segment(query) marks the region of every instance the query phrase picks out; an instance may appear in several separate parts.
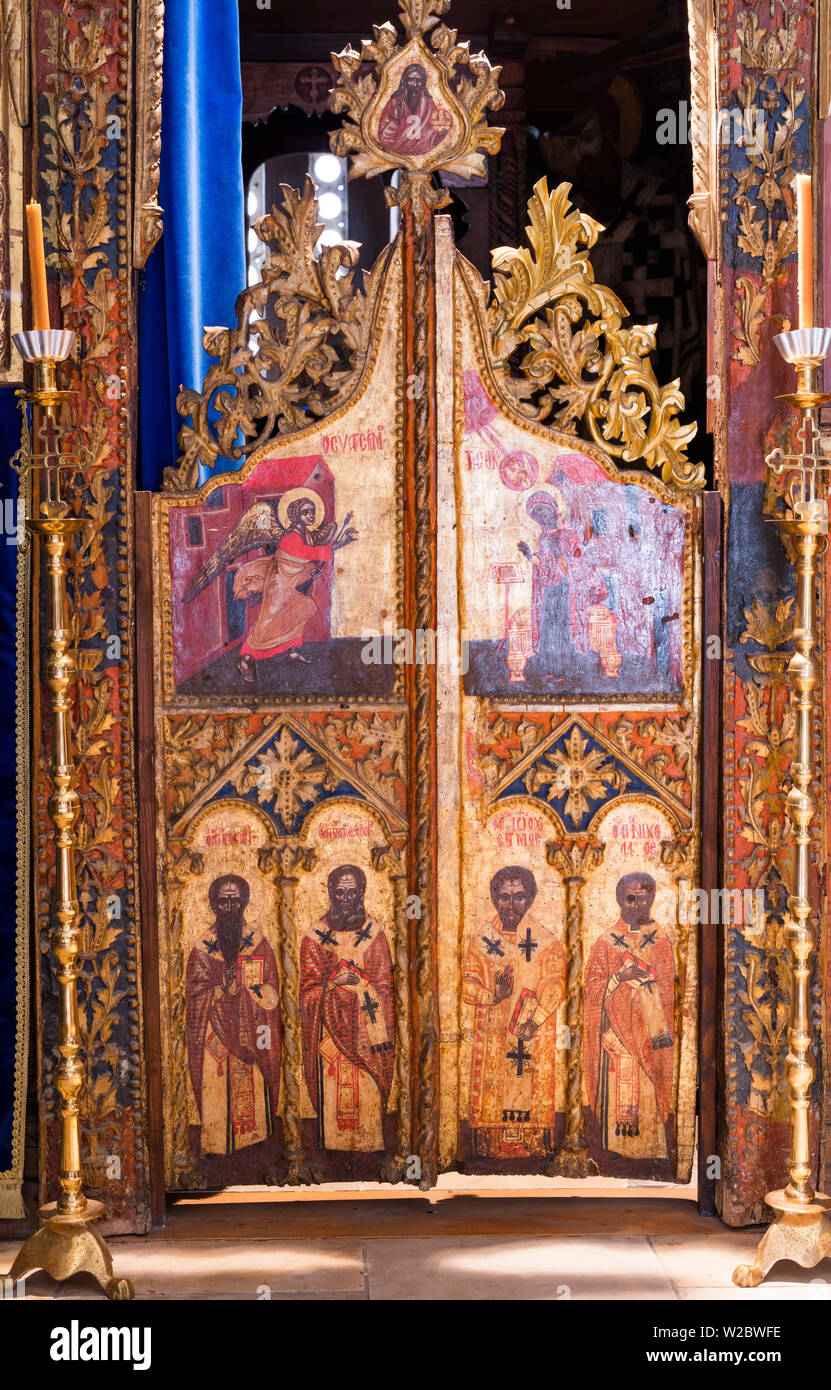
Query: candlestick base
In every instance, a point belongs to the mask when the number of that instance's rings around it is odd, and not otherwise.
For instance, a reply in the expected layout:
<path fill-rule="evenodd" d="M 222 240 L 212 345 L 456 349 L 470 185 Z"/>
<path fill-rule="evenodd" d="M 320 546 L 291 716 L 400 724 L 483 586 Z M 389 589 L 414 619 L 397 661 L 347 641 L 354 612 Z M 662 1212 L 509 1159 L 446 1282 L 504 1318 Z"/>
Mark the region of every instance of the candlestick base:
<path fill-rule="evenodd" d="M 774 1222 L 768 1228 L 761 1240 L 753 1263 L 738 1265 L 732 1276 L 734 1284 L 743 1288 L 758 1286 L 775 1263 L 789 1259 L 805 1268 L 813 1268 L 825 1258 L 831 1257 L 831 1224 L 824 1217 L 831 1207 L 831 1197 L 816 1193 L 811 1203 L 797 1203 L 783 1189 L 766 1194 L 765 1203 L 778 1212 Z"/>
<path fill-rule="evenodd" d="M 65 1214 L 59 1212 L 57 1203 L 46 1204 L 39 1212 L 43 1225 L 28 1238 L 16 1257 L 6 1278 L 13 1283 L 40 1269 L 60 1283 L 79 1273 L 89 1273 L 95 1278 L 108 1298 L 115 1300 L 128 1300 L 134 1298 L 134 1289 L 130 1280 L 115 1278 L 112 1257 L 101 1236 L 87 1224 L 104 1215 L 104 1204 L 98 1201 L 88 1200 L 82 1210 Z"/>

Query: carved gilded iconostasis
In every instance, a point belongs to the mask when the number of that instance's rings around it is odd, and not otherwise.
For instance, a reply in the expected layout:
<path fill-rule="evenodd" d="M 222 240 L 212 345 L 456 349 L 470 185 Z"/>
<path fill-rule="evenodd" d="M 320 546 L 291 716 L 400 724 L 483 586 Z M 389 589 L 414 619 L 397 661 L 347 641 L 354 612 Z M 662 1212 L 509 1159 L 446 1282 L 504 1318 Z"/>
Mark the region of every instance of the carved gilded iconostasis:
<path fill-rule="evenodd" d="M 706 940 L 688 904 L 703 879 L 705 762 L 724 767 L 720 886 L 765 891 L 764 935 L 729 921 L 719 942 L 724 1009 L 708 1044 L 720 1061 L 718 1206 L 733 1224 L 760 1218 L 763 1193 L 784 1162 L 787 1110 L 782 1039 L 790 994 L 783 921 L 791 848 L 782 792 L 794 734 L 784 669 L 793 605 L 791 576 L 774 528 L 765 525 L 764 455 L 790 426 L 769 404 L 785 381 L 767 338 L 791 313 L 792 175 L 807 166 L 814 133 L 810 22 L 803 7 L 689 3 L 694 112 L 739 104 L 762 113 L 759 151 L 694 136 L 692 224 L 710 263 L 712 413 L 717 487 L 725 501 L 724 629 L 704 628 L 705 475 L 680 385 L 655 371 L 656 329 L 593 276 L 604 232 L 561 186 L 540 182 L 517 198 L 528 241 L 495 248 L 490 286 L 455 246 L 451 183 L 483 180 L 499 149 L 500 72 L 459 40 L 444 3 L 403 2 L 399 21 L 333 58 L 334 149 L 357 178 L 386 177 L 401 231 L 371 268 L 350 243 L 321 248 L 313 185 L 292 190 L 255 228 L 264 253 L 262 281 L 240 289 L 237 325 L 206 329 L 207 377 L 183 383 L 180 446 L 159 493 L 135 503 L 136 275 L 161 233 L 158 186 L 161 6 L 141 0 L 109 8 L 42 0 L 32 19 L 36 75 L 31 152 L 64 319 L 81 344 L 66 371 L 81 400 L 79 437 L 96 459 L 73 503 L 85 523 L 69 579 L 78 656 L 79 886 L 82 920 L 81 1020 L 85 1038 L 84 1179 L 106 1201 L 110 1230 L 148 1230 L 167 1190 L 340 1178 L 435 1179 L 440 1170 L 688 1180 L 695 1147 L 700 955 Z M 41 772 L 35 803 L 42 1184 L 54 1184 L 56 996 L 48 952 L 50 851 Z M 701 698 L 707 639 L 724 641 L 723 741 Z"/>
<path fill-rule="evenodd" d="M 695 427 L 679 421 L 680 389 L 659 386 L 650 363 L 653 329 L 623 330 L 624 305 L 594 280 L 587 254 L 600 229 L 542 181 L 530 202 L 530 248 L 500 252 L 494 297 L 455 252 L 432 169 L 479 175 L 500 134 L 480 119 L 500 98 L 493 69 L 422 8 L 404 6 L 405 43 L 387 25 L 362 49 L 375 74 L 358 80 L 362 60 L 351 49 L 338 56 L 333 106 L 350 117 L 332 143 L 360 178 L 401 163 L 402 236 L 358 291 L 350 248 L 313 249 L 321 231 L 311 185 L 255 225 L 269 252 L 261 283 L 240 297 L 237 330 L 211 330 L 205 343 L 216 358 L 201 392 L 181 393 L 183 458 L 153 505 L 160 943 L 166 1183 L 173 1188 L 232 1181 L 401 1176 L 413 1154 L 423 1183 L 442 1168 L 689 1177 L 694 1130 L 696 944 L 678 898 L 697 873 L 698 676 L 702 470 L 685 453 Z M 246 461 L 193 490 L 197 467 L 230 450 Z M 437 648 L 419 659 L 402 651 L 410 612 L 423 613 L 414 637 Z M 617 469 L 613 456 L 658 470 L 663 480 Z M 274 352 L 285 366 L 275 385 L 260 370 Z M 239 956 L 229 950 L 232 913 L 242 914 Z M 613 978 L 620 991 L 616 1024 L 604 1004 Z M 392 377 L 388 365 L 409 357 L 417 371 Z M 663 778 L 661 748 L 672 749 L 672 772 Z M 407 566 L 407 534 L 415 536 L 416 567 Z M 400 308 L 413 285 L 412 324 Z M 242 419 L 250 442 L 232 442 Z M 217 391 L 218 424 L 207 413 Z"/>

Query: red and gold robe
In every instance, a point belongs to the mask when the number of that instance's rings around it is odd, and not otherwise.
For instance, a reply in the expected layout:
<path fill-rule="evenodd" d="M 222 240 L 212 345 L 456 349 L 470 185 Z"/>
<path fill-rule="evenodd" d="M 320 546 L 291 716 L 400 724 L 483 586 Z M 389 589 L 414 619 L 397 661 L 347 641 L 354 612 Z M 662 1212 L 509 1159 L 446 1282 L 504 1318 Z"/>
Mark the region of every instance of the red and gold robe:
<path fill-rule="evenodd" d="M 551 1149 L 556 1110 L 557 1011 L 565 995 L 566 958 L 561 942 L 530 911 L 523 917 L 516 932 L 506 932 L 497 913 L 471 941 L 466 954 L 463 975 L 463 1001 L 474 1006 L 469 1112 L 476 1152 L 483 1156 L 542 1154 Z M 496 976 L 509 964 L 513 967 L 513 989 L 511 995 L 497 1004 L 493 1003 Z M 538 1025 L 535 1035 L 520 1046 L 519 1029 L 529 1019 Z M 522 947 L 530 939 L 532 950 Z"/>
<path fill-rule="evenodd" d="M 443 141 L 451 123 L 449 113 L 441 106 L 436 103 L 427 91 L 423 89 L 414 112 L 403 94 L 396 94 L 387 102 L 381 115 L 378 131 L 378 143 L 386 149 L 401 155 L 425 155 L 437 147 Z"/>
<path fill-rule="evenodd" d="M 310 581 L 332 560 L 332 547 L 328 545 L 315 546 L 307 544 L 297 532 L 289 531 L 282 538 L 274 555 L 250 561 L 238 569 L 234 584 L 234 597 L 245 598 L 251 593 L 262 591 L 262 604 L 240 650 L 241 655 L 261 659 L 273 657 L 294 647 L 302 646 L 306 627 L 319 612 L 317 602 L 307 593 L 300 592 L 300 587 Z"/>
<path fill-rule="evenodd" d="M 392 1083 L 395 1047 L 394 982 L 392 959 L 384 930 L 367 918 L 360 928 L 337 932 L 331 931 L 324 916 L 310 928 L 302 940 L 300 959 L 300 993 L 303 1061 L 309 1096 L 319 1122 L 321 1148 L 372 1151 L 384 1148 L 383 1123 Z M 359 978 L 356 985 L 334 985 L 335 976 L 346 963 Z"/>
<path fill-rule="evenodd" d="M 652 924 L 632 930 L 621 920 L 593 943 L 585 977 L 585 1073 L 589 1102 L 599 1122 L 603 1147 L 629 1157 L 666 1157 L 665 1126 L 671 1110 L 674 1061 L 674 1025 L 675 967 L 671 941 Z M 634 961 L 646 969 L 649 977 L 643 982 L 619 979 L 619 973 Z"/>
<path fill-rule="evenodd" d="M 203 1153 L 232 1153 L 242 1147 L 265 1140 L 271 1133 L 279 1102 L 281 1045 L 278 972 L 272 948 L 264 938 L 240 948 L 231 988 L 222 990 L 226 966 L 221 953 L 196 946 L 189 955 L 186 979 L 186 1030 L 190 1076 L 202 1128 L 201 1145 Z"/>

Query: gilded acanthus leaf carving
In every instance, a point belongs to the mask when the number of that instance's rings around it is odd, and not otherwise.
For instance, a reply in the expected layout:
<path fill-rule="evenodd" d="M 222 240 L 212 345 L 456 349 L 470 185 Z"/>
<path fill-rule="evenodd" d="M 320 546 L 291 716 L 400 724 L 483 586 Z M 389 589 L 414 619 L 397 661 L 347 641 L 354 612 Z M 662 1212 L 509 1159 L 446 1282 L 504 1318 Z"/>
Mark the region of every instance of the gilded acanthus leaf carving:
<path fill-rule="evenodd" d="M 774 613 L 759 599 L 755 597 L 750 607 L 744 610 L 746 625 L 739 638 L 740 643 L 754 641 L 766 647 L 770 653 L 776 651 L 791 640 L 793 625 L 792 611 L 796 600 L 792 597 L 778 601 Z"/>
<path fill-rule="evenodd" d="M 745 366 L 755 366 L 762 358 L 761 330 L 769 314 L 769 296 L 773 283 L 781 273 L 784 261 L 796 251 L 796 223 L 792 196 L 789 203 L 783 191 L 791 185 L 796 171 L 796 137 L 805 119 L 798 114 L 806 96 L 804 76 L 794 68 L 807 57 L 798 43 L 798 17 L 785 13 L 778 27 L 762 28 L 756 11 L 750 8 L 736 18 L 739 43 L 730 54 L 743 68 L 742 85 L 737 95 L 744 131 L 740 141 L 747 160 L 737 169 L 732 197 L 738 208 L 737 249 L 759 262 L 759 267 L 737 278 L 735 307 L 738 323 L 732 334 L 738 343 L 737 359 Z"/>
<path fill-rule="evenodd" d="M 178 413 L 189 420 L 179 431 L 180 458 L 177 467 L 165 470 L 165 490 L 192 490 L 198 483 L 199 465 L 212 468 L 218 458 L 245 459 L 277 433 L 299 429 L 339 408 L 355 390 L 366 360 L 374 305 L 380 276 L 376 272 L 364 273 L 363 293 L 353 281 L 360 248 L 352 241 L 316 249 L 324 227 L 319 222 L 314 182 L 307 177 L 303 193 L 282 185 L 283 204 L 253 224 L 257 235 L 270 249 L 260 282 L 246 289 L 236 300 L 237 327 L 207 327 L 202 345 L 217 362 L 209 368 L 201 390 L 183 389 L 177 398 Z"/>
<path fill-rule="evenodd" d="M 441 16 L 447 13 L 450 7 L 451 0 L 400 0 L 400 7 L 401 20 L 409 38 L 421 35 L 438 23 Z"/>
<path fill-rule="evenodd" d="M 272 807 L 287 828 L 293 830 L 305 806 L 317 799 L 322 789 L 332 790 L 337 783 L 329 767 L 313 752 L 303 747 L 287 728 L 283 727 L 274 743 L 241 769 L 232 781 L 236 791 L 241 794 L 254 789 L 260 804 Z"/>
<path fill-rule="evenodd" d="M 717 77 L 718 57 L 714 8 L 714 0 L 688 0 L 688 22 L 690 41 L 691 74 L 690 125 L 693 184 L 693 193 L 688 200 L 690 225 L 708 260 L 716 260 L 719 234 L 718 215 L 718 126 Z"/>
<path fill-rule="evenodd" d="M 330 110 L 345 117 L 344 125 L 329 138 L 334 153 L 351 159 L 350 177 L 372 177 L 389 170 L 401 170 L 399 186 L 386 189 L 387 202 L 401 205 L 415 198 L 429 207 L 441 207 L 449 201 L 447 190 L 433 188 L 432 174 L 441 169 L 465 178 L 485 175 L 485 154 L 497 154 L 505 130 L 487 125 L 486 112 L 503 106 L 504 96 L 498 85 L 499 68 L 493 68 L 484 53 L 471 54 L 468 42 L 459 42 L 457 32 L 439 21 L 449 8 L 451 0 L 400 0 L 399 9 L 407 41 L 400 45 L 395 27 L 389 23 L 373 27 L 374 38 L 363 40 L 360 53 L 350 45 L 332 58 L 338 76 L 329 98 Z M 425 94 L 433 104 L 435 131 L 426 140 L 414 143 L 390 134 L 383 118 L 391 101 L 401 100 L 401 77 L 415 68 L 421 69 Z M 422 38 L 430 30 L 430 47 Z"/>
<path fill-rule="evenodd" d="M 160 174 L 164 19 L 164 0 L 144 0 L 138 7 L 136 49 L 136 162 L 134 186 L 133 260 L 137 269 L 144 266 L 150 253 L 162 234 L 162 210 L 158 202 Z"/>
<path fill-rule="evenodd" d="M 609 288 L 596 284 L 588 254 L 602 228 L 595 220 L 571 207 L 567 182 L 550 191 L 544 178 L 537 183 L 529 203 L 528 248 L 499 248 L 493 252 L 494 288 L 488 314 L 492 354 L 500 391 L 528 419 L 548 422 L 570 433 L 583 426 L 590 440 L 626 463 L 642 460 L 651 470 L 660 469 L 664 482 L 689 490 L 704 486 L 704 467 L 689 460 L 686 452 L 697 426 L 680 422 L 684 399 L 678 380 L 662 387 L 656 379 L 650 357 L 655 345 L 656 326 L 621 326 L 627 311 L 619 297 Z"/>
<path fill-rule="evenodd" d="M 350 765 L 354 766 L 365 784 L 403 809 L 406 780 L 405 749 L 405 721 L 401 718 L 392 719 L 376 714 L 367 715 L 357 714 L 344 721 L 327 721 L 321 732 L 326 746 Z"/>

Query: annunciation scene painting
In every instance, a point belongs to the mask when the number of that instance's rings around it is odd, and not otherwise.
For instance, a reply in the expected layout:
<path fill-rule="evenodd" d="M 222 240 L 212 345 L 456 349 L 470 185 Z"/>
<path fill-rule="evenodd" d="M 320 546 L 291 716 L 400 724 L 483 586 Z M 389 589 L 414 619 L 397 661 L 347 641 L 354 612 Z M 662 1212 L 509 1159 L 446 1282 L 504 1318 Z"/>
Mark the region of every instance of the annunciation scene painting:
<path fill-rule="evenodd" d="M 267 695 L 309 697 L 338 693 L 384 697 L 393 694 L 396 673 L 393 665 L 363 661 L 368 634 L 392 632 L 399 626 L 402 560 L 398 535 L 401 489 L 401 448 L 394 365 L 400 356 L 396 295 L 400 293 L 400 269 L 395 259 L 387 273 L 373 323 L 373 345 L 362 391 L 347 409 L 327 418 L 324 427 L 309 429 L 285 444 L 278 438 L 255 453 L 242 471 L 207 485 L 200 497 L 171 507 L 165 518 L 169 565 L 165 577 L 171 658 L 165 673 L 165 695 L 193 700 Z"/>

